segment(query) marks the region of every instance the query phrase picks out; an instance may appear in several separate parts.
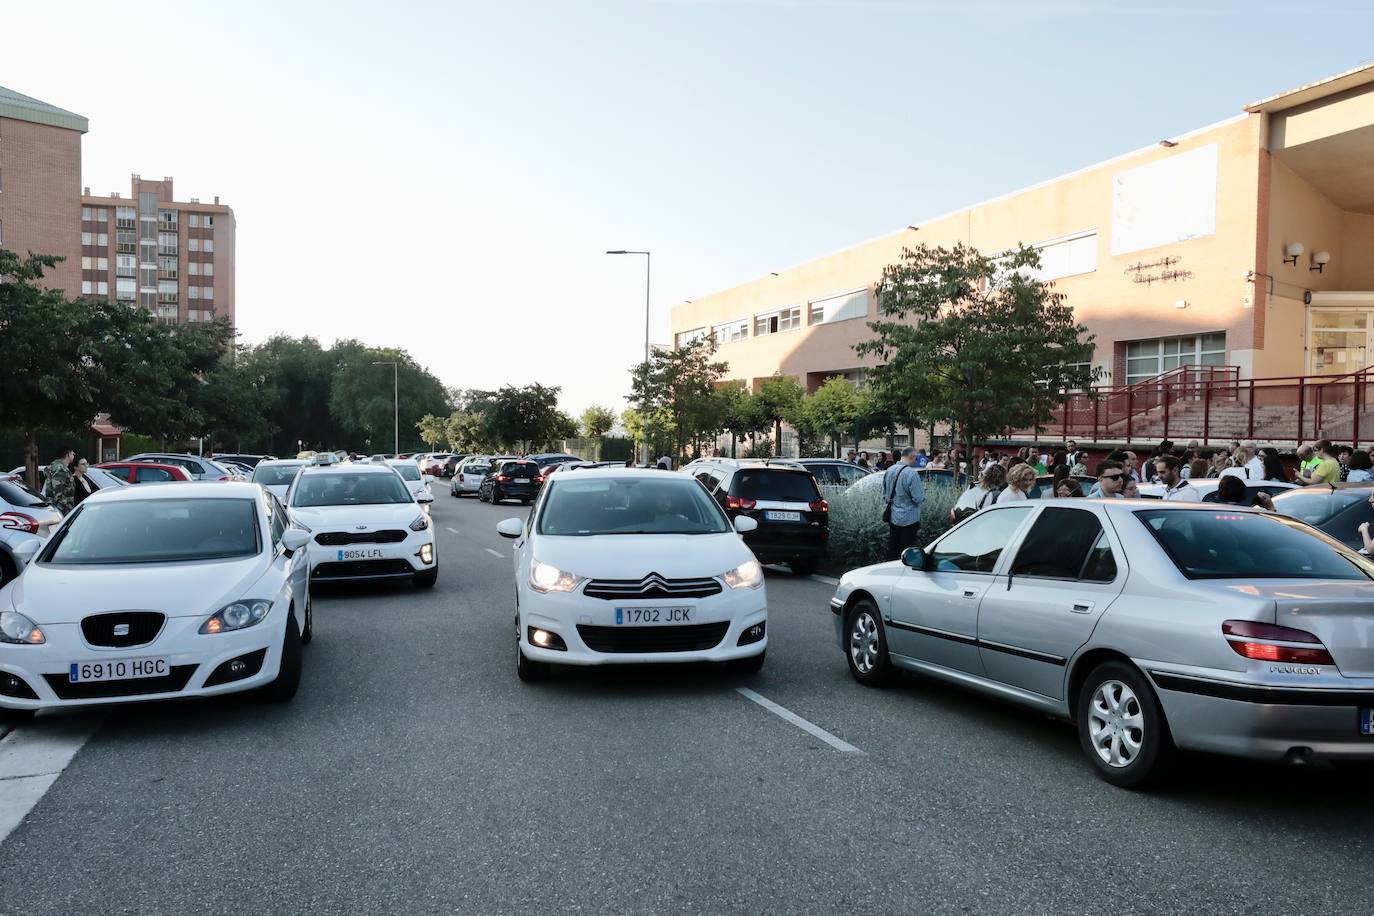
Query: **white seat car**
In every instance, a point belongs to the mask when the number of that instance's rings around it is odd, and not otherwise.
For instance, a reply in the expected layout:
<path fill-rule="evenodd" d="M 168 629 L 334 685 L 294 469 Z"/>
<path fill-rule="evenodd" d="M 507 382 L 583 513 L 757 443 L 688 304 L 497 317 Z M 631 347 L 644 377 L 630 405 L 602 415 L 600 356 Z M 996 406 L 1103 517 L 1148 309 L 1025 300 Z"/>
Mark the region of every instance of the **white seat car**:
<path fill-rule="evenodd" d="M 472 456 L 459 463 L 450 479 L 451 496 L 456 497 L 477 493 L 485 476 L 491 465 L 492 459 L 486 456 Z"/>
<path fill-rule="evenodd" d="M 538 498 L 528 530 L 521 519 L 508 519 L 497 525 L 500 535 L 515 539 L 516 631 L 517 672 L 522 681 L 543 678 L 554 664 L 581 665 L 669 662 L 726 662 L 733 670 L 751 674 L 763 666 L 767 644 L 767 601 L 762 569 L 738 534 L 756 527 L 754 519 L 738 518 L 734 525 L 694 478 L 648 470 L 618 468 L 555 475 Z"/>
<path fill-rule="evenodd" d="M 215 486 L 189 482 L 99 491 L 83 501 L 44 544 L 28 546 L 33 557 L 22 576 L 0 589 L 0 716 L 13 720 L 43 708 L 221 694 L 261 688 L 270 699 L 285 701 L 294 696 L 300 680 L 301 645 L 310 640 L 312 625 L 303 532 L 289 530 L 283 507 L 271 495 L 248 483 L 230 482 Z"/>
<path fill-rule="evenodd" d="M 434 533 L 426 511 L 418 505 L 398 474 L 390 466 L 378 464 L 350 464 L 327 467 L 306 467 L 299 472 L 288 491 L 287 506 L 292 524 L 312 536 L 308 551 L 311 581 L 341 581 L 410 578 L 418 588 L 432 587 L 437 581 L 438 569 Z"/>
<path fill-rule="evenodd" d="M 393 469 L 400 476 L 415 501 L 422 504 L 428 504 L 433 502 L 433 495 L 417 463 L 410 459 L 392 459 L 385 462 L 387 466 Z"/>
<path fill-rule="evenodd" d="M 262 486 L 280 500 L 285 500 L 287 491 L 291 483 L 302 468 L 311 464 L 307 461 L 298 459 L 261 460 L 253 470 L 250 480 Z"/>

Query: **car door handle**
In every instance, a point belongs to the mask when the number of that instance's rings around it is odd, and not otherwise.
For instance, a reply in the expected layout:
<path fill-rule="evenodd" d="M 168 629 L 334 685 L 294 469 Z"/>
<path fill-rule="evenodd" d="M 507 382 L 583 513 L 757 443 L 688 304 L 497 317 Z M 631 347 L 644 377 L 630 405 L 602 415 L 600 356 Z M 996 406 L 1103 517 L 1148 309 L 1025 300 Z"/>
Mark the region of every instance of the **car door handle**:
<path fill-rule="evenodd" d="M 1074 613 L 1085 614 L 1090 613 L 1095 607 L 1095 602 L 1075 602 L 1072 606 L 1072 610 Z"/>
<path fill-rule="evenodd" d="M 976 590 L 972 589 L 965 589 L 962 593 L 964 598 L 969 599 L 973 599 L 977 598 L 978 594 Z"/>

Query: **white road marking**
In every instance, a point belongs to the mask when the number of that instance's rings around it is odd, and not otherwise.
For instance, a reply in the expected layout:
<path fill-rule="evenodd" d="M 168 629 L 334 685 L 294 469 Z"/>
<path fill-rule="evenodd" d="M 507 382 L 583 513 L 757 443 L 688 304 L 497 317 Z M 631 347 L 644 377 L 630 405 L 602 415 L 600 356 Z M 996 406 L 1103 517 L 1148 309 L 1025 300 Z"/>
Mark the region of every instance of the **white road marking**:
<path fill-rule="evenodd" d="M 491 548 L 484 548 L 485 551 L 494 556 L 498 558 L 504 558 L 501 553 Z"/>
<path fill-rule="evenodd" d="M 12 732 L 0 741 L 0 842 L 4 841 L 23 820 L 58 778 L 99 725 L 99 721 L 83 718 L 70 721 L 40 719 L 33 725 Z"/>
<path fill-rule="evenodd" d="M 446 526 L 446 530 L 455 535 L 459 534 L 458 529 Z"/>
<path fill-rule="evenodd" d="M 738 686 L 737 692 L 788 722 L 825 742 L 843 753 L 864 754 L 862 750 L 846 742 L 820 727 L 748 688 Z"/>
<path fill-rule="evenodd" d="M 839 580 L 835 578 L 812 573 L 809 578 L 827 585 L 838 586 Z"/>

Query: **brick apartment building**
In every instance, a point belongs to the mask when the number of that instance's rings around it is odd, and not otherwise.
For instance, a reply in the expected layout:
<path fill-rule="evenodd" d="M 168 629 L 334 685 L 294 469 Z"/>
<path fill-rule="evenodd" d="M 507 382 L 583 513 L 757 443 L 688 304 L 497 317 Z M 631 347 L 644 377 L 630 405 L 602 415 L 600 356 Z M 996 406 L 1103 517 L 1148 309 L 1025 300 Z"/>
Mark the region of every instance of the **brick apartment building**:
<path fill-rule="evenodd" d="M 235 221 L 232 209 L 218 202 L 175 201 L 171 177 L 156 181 L 132 175 L 130 195 L 93 196 L 81 183 L 81 136 L 88 130 L 88 119 L 0 86 L 0 245 L 13 251 L 60 255 L 66 259 L 46 279 L 69 295 L 100 296 L 143 307 L 167 323 L 196 323 L 223 317 L 235 319 Z"/>

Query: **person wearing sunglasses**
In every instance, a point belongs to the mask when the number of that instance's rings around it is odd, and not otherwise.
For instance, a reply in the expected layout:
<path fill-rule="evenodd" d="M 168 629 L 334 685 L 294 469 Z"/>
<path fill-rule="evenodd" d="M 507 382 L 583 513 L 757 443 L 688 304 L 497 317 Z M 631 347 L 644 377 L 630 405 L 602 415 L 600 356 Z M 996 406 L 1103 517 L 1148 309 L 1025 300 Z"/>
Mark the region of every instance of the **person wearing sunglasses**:
<path fill-rule="evenodd" d="M 1100 462 L 1097 469 L 1098 481 L 1090 493 L 1091 497 L 1110 498 L 1122 498 L 1122 494 L 1126 472 L 1123 464 L 1118 461 L 1107 459 Z"/>

